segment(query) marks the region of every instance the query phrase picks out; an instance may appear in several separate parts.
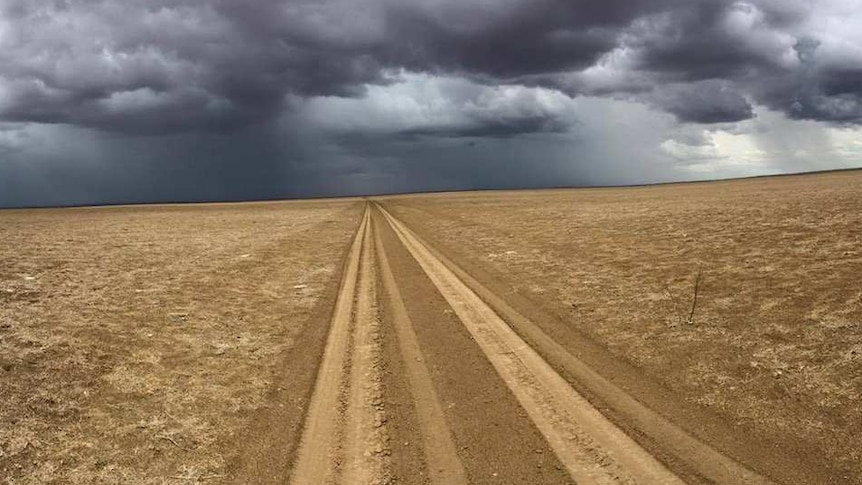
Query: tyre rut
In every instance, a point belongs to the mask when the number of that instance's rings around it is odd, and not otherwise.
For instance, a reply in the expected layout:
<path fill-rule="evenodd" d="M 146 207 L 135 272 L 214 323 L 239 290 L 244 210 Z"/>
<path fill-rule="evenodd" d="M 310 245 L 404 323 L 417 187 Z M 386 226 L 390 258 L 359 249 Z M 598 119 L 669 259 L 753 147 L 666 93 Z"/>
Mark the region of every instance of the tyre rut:
<path fill-rule="evenodd" d="M 470 358 L 483 361 L 473 382 L 491 373 L 500 384 L 484 396 L 499 395 L 512 403 L 506 419 L 530 424 L 537 444 L 546 442 L 559 464 L 558 470 L 578 483 L 597 484 L 641 483 L 680 484 L 685 480 L 605 416 L 585 398 L 545 359 L 550 358 L 567 373 L 593 384 L 591 390 L 626 411 L 636 430 L 645 432 L 671 450 L 684 450 L 673 455 L 695 470 L 706 482 L 764 484 L 771 482 L 717 452 L 642 405 L 576 359 L 518 313 L 425 242 L 377 203 L 368 203 L 351 247 L 330 324 L 329 332 L 289 483 L 366 484 L 403 483 L 466 484 L 478 469 L 464 470 L 463 441 L 456 447 L 454 435 L 462 424 L 471 429 L 478 421 L 492 423 L 480 413 L 467 422 L 443 408 L 438 392 L 442 381 L 432 377 L 423 352 L 424 342 L 418 337 L 379 233 L 385 227 L 389 247 L 397 249 L 399 261 L 411 260 L 413 278 L 401 283 L 412 285 L 414 281 L 435 289 L 435 302 L 453 313 L 451 323 L 473 348 Z M 390 441 L 394 428 L 418 430 L 411 461 L 394 461 Z M 400 369 L 402 382 L 387 392 L 388 368 Z M 388 318 L 384 327 L 379 312 L 380 301 L 385 301 Z M 436 325 L 425 329 L 441 338 L 448 334 Z M 407 462 L 422 467 L 412 477 Z M 388 415 L 387 399 L 398 399 Z M 506 452 L 507 459 L 517 459 L 521 452 Z M 446 399 L 466 397 L 463 391 Z M 459 378 L 449 370 L 446 379 Z M 419 295 L 412 289 L 411 299 Z"/>
<path fill-rule="evenodd" d="M 381 242 L 373 223 L 369 204 L 352 244 L 330 324 L 329 333 L 305 421 L 297 455 L 289 480 L 293 484 L 382 484 L 394 482 L 390 436 L 391 423 L 405 418 L 396 414 L 388 415 L 385 406 L 387 391 L 384 387 L 386 359 L 398 358 L 407 378 L 410 399 L 420 425 L 422 452 L 430 484 L 468 484 L 418 344 Z M 384 292 L 393 315 L 399 353 L 394 357 L 384 352 L 384 334 L 378 312 L 378 301 Z M 422 483 L 423 477 L 400 477 L 398 483 Z M 378 292 L 377 281 L 382 282 L 383 292 Z"/>
<path fill-rule="evenodd" d="M 635 481 L 645 483 L 682 483 L 677 477 L 600 413 L 579 394 L 497 314 L 512 320 L 514 310 L 500 312 L 498 304 L 492 307 L 484 302 L 495 297 L 475 290 L 477 283 L 461 272 L 448 261 L 428 247 L 410 230 L 378 205 L 387 220 L 483 348 L 524 406 L 576 480 L 591 483 Z M 581 365 L 580 376 L 586 375 L 624 407 L 639 426 L 666 441 L 667 448 L 682 452 L 682 459 L 699 472 L 705 479 L 719 483 L 772 483 L 765 478 L 737 463 L 697 440 L 636 401 L 589 369 Z M 573 356 L 568 356 L 570 363 L 579 364 Z M 542 332 L 533 326 L 534 332 Z"/>
<path fill-rule="evenodd" d="M 447 485 L 459 485 L 468 483 L 463 467 L 459 459 L 438 397 L 435 391 L 411 321 L 406 309 L 389 263 L 378 231 L 375 231 L 374 240 L 378 255 L 377 260 L 384 289 L 388 296 L 400 352 L 406 373 L 411 395 L 415 406 L 422 436 L 424 456 L 432 484 Z"/>
<path fill-rule="evenodd" d="M 382 406 L 378 358 L 380 351 L 374 311 L 373 270 L 372 252 L 370 246 L 370 210 L 366 207 L 362 223 L 351 248 L 348 262 L 333 314 L 329 334 L 306 418 L 297 458 L 289 483 L 299 484 L 350 483 L 387 483 L 387 445 Z"/>

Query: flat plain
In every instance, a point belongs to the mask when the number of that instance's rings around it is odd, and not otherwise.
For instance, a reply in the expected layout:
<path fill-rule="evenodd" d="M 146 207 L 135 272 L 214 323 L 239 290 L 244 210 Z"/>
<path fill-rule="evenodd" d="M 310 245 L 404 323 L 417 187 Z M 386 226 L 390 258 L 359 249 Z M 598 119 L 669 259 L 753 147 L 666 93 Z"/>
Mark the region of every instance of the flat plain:
<path fill-rule="evenodd" d="M 566 325 L 599 344 L 618 359 L 626 361 L 698 409 L 709 409 L 742 434 L 764 438 L 761 442 L 797 451 L 838 472 L 833 479 L 862 484 L 862 239 L 862 172 L 850 172 L 633 188 L 469 193 L 396 198 L 387 204 L 393 212 L 443 250 L 460 258 L 463 264 L 485 269 L 508 290 L 552 311 Z M 693 321 L 688 324 L 697 273 L 702 275 Z M 764 461 L 780 466 L 781 461 L 767 456 Z"/>
<path fill-rule="evenodd" d="M 361 212 L 359 202 L 343 202 L 131 207 L 4 211 L 0 214 L 0 467 L 0 483 L 187 483 L 222 475 L 232 455 L 243 445 L 236 438 L 272 391 L 286 349 L 293 347 L 332 278 L 340 272 L 340 262 Z"/>
<path fill-rule="evenodd" d="M 0 224 L 0 477 L 11 483 L 862 483 L 862 171 L 644 187 L 451 193 L 321 201 L 2 211 Z"/>

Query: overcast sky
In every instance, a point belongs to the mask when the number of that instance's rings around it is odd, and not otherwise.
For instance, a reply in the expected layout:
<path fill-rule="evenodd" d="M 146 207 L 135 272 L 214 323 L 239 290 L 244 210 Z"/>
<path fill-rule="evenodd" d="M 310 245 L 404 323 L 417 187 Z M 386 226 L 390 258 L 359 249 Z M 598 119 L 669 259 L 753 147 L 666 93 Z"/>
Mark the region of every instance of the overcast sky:
<path fill-rule="evenodd" d="M 862 166 L 862 0 L 290 0 L 0 0 L 0 206 L 269 198 L 449 189 L 645 183 Z"/>

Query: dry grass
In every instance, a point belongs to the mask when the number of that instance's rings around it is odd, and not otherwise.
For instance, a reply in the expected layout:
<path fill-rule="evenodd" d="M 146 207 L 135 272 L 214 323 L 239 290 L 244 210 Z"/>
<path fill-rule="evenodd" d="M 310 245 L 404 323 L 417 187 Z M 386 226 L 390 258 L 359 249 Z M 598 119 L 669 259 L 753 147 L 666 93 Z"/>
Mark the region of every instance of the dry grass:
<path fill-rule="evenodd" d="M 700 405 L 716 409 L 732 422 L 815 444 L 857 472 L 862 479 L 862 320 L 862 175 L 859 171 L 808 176 L 638 188 L 456 194 L 393 198 L 388 205 L 407 222 L 440 240 L 459 246 L 474 260 L 492 267 L 519 291 L 569 314 L 571 325 L 579 326 L 620 356 L 635 363 Z M 703 275 L 693 324 L 685 323 L 691 303 L 694 280 L 699 271 Z"/>
<path fill-rule="evenodd" d="M 0 213 L 0 483 L 217 483 L 225 470 L 226 449 L 253 411 L 260 407 L 282 353 L 301 329 L 322 291 L 336 270 L 359 216 L 360 203 L 348 201 L 16 211 Z"/>

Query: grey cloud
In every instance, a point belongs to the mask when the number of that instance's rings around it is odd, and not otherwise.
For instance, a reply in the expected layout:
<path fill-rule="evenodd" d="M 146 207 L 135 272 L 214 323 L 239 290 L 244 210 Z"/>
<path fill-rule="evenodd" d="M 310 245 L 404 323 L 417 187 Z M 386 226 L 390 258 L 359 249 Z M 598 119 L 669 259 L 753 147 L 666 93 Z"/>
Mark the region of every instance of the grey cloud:
<path fill-rule="evenodd" d="M 618 30 L 657 2 L 568 2 L 556 0 L 488 2 L 355 0 L 232 1 L 162 0 L 157 2 L 37 1 L 11 0 L 4 5 L 0 18 L 3 34 L 0 40 L 0 115 L 5 120 L 74 124 L 115 131 L 140 132 L 229 129 L 271 119 L 285 109 L 285 96 L 361 96 L 367 83 L 385 83 L 384 69 L 404 67 L 418 71 L 459 72 L 490 81 L 535 73 L 585 68 L 616 44 Z"/>
<path fill-rule="evenodd" d="M 739 2 L 712 2 L 697 1 L 674 10 L 639 20 L 626 40 L 628 46 L 640 52 L 637 69 L 658 73 L 666 78 L 678 81 L 699 81 L 713 79 L 729 79 L 744 76 L 753 71 L 781 70 L 790 51 L 787 34 L 777 28 L 770 19 L 778 15 L 765 13 L 754 4 Z"/>
<path fill-rule="evenodd" d="M 712 0 L 674 1 L 509 1 L 485 3 L 438 1 L 399 2 L 397 8 L 387 9 L 387 25 L 394 36 L 385 43 L 385 64 L 403 66 L 416 70 L 461 74 L 489 84 L 508 82 L 559 89 L 571 95 L 598 95 L 640 100 L 671 112 L 681 121 L 711 124 L 745 120 L 754 115 L 751 103 L 761 103 L 794 117 L 844 122 L 859 122 L 859 75 L 862 69 L 858 41 L 855 53 L 838 44 L 828 53 L 811 51 L 810 59 L 802 59 L 798 49 L 810 37 L 833 35 L 818 22 L 852 6 L 853 1 L 834 0 L 815 4 L 801 0 L 762 0 L 740 1 Z M 842 42 L 853 45 L 853 37 Z M 852 20 L 840 19 L 851 26 Z"/>
<path fill-rule="evenodd" d="M 600 56 L 617 46 L 620 31 L 639 15 L 654 11 L 671 2 L 661 1 L 632 2 L 623 0 L 600 1 L 588 0 L 575 2 L 562 0 L 510 0 L 495 2 L 466 2 L 451 0 L 437 1 L 392 2 L 387 12 L 387 23 L 391 36 L 386 52 L 391 62 L 418 70 L 441 70 L 472 75 L 478 78 L 512 79 L 524 76 L 582 69 L 593 65 Z"/>
<path fill-rule="evenodd" d="M 433 136 L 459 138 L 492 137 L 506 137 L 534 133 L 562 133 L 568 131 L 576 122 L 572 113 L 567 111 L 567 106 L 550 100 L 541 100 L 541 92 L 533 89 L 510 87 L 508 88 L 481 88 L 470 96 L 462 99 L 452 110 L 459 115 L 447 122 L 439 122 L 424 126 L 408 127 L 395 132 L 402 136 Z"/>
<path fill-rule="evenodd" d="M 843 66 L 821 73 L 820 89 L 825 96 L 859 95 L 862 91 L 862 65 L 857 66 Z"/>
<path fill-rule="evenodd" d="M 794 49 L 799 61 L 799 68 L 791 72 L 761 77 L 747 84 L 748 89 L 759 103 L 786 114 L 792 118 L 822 121 L 840 124 L 862 124 L 862 50 L 858 59 L 828 59 L 829 53 L 823 53 L 818 41 L 804 37 L 795 42 Z"/>
<path fill-rule="evenodd" d="M 399 131 L 398 135 L 405 137 L 427 136 L 453 138 L 471 138 L 508 137 L 532 133 L 563 133 L 569 129 L 570 125 L 564 121 L 550 116 L 532 116 L 528 117 L 489 119 L 481 120 L 477 123 L 460 126 L 437 126 L 422 128 L 416 128 Z"/>
<path fill-rule="evenodd" d="M 834 18 L 837 5 L 848 9 L 854 2 L 833 1 L 814 4 L 798 1 L 754 0 L 750 2 L 694 2 L 670 11 L 638 19 L 624 36 L 622 43 L 628 52 L 629 65 L 617 75 L 638 80 L 635 97 L 673 113 L 682 121 L 709 124 L 744 120 L 754 115 L 752 102 L 783 112 L 790 117 L 840 123 L 861 123 L 862 117 L 862 37 L 848 37 L 824 47 L 818 37 L 827 38 L 835 35 L 823 26 L 854 25 L 854 20 Z"/>
<path fill-rule="evenodd" d="M 600 95 L 641 100 L 675 114 L 682 121 L 701 123 L 729 122 L 753 116 L 749 100 L 797 117 L 848 123 L 862 122 L 862 66 L 853 50 L 842 53 L 840 44 L 800 52 L 801 39 L 827 35 L 811 22 L 826 9 L 803 1 L 756 0 L 732 2 L 721 0 L 502 0 L 483 2 L 452 0 L 161 0 L 146 2 L 130 0 L 7 0 L 0 8 L 0 119 L 8 121 L 69 124 L 130 133 L 231 130 L 271 121 L 292 108 L 289 99 L 321 96 L 362 97 L 370 86 L 392 82 L 387 73 L 399 69 L 464 77 L 490 85 L 505 83 L 555 88 L 572 95 Z M 468 127 L 427 127 L 429 132 L 489 136 L 564 129 L 565 123 L 542 116 L 526 115 L 520 119 L 476 117 Z M 609 65 L 612 73 L 594 75 Z"/>
<path fill-rule="evenodd" d="M 0 123 L 0 154 L 7 154 L 13 151 L 16 151 L 27 144 L 29 136 L 18 124 L 4 123 Z"/>
<path fill-rule="evenodd" d="M 5 120 L 76 124 L 117 131 L 145 131 L 164 132 L 193 129 L 215 130 L 240 126 L 272 118 L 281 112 L 285 95 L 359 95 L 364 84 L 381 81 L 381 65 L 367 53 L 368 41 L 362 41 L 362 28 L 348 11 L 339 26 L 330 15 L 342 7 L 360 11 L 359 2 L 327 2 L 332 11 L 316 12 L 311 2 L 285 4 L 272 1 L 236 2 L 226 0 L 214 2 L 187 0 L 140 2 L 119 0 L 111 2 L 7 2 L 0 17 L 0 115 Z M 309 32 L 298 27 L 316 16 L 327 15 L 325 25 L 329 30 Z"/>
<path fill-rule="evenodd" d="M 572 108 L 572 99 L 554 90 L 543 88 L 514 85 L 490 86 L 460 78 L 411 74 L 392 77 L 391 85 L 384 87 L 370 87 L 365 97 L 349 99 L 328 97 L 301 103 L 292 118 L 308 121 L 320 128 L 341 137 L 362 137 L 369 135 L 378 139 L 389 136 L 407 139 L 426 136 L 449 138 L 508 137 L 536 133 L 560 133 L 568 130 L 578 122 Z"/>
<path fill-rule="evenodd" d="M 802 65 L 802 74 L 789 85 L 785 85 L 786 93 L 776 89 L 772 94 L 772 98 L 788 103 L 792 100 L 790 107 L 790 115 L 797 118 L 856 123 L 862 122 L 862 58 L 856 60 L 856 64 L 818 65 L 819 60 L 817 54 L 820 44 L 814 40 L 802 39 L 795 47 Z"/>
<path fill-rule="evenodd" d="M 677 129 L 671 138 L 674 141 L 681 144 L 694 147 L 709 146 L 713 145 L 714 143 L 710 134 L 706 130 L 692 126 Z"/>
<path fill-rule="evenodd" d="M 754 117 L 754 109 L 732 84 L 723 81 L 709 80 L 696 83 L 671 85 L 657 89 L 647 98 L 655 105 L 675 115 L 680 121 L 687 122 L 708 124 L 740 121 Z"/>

